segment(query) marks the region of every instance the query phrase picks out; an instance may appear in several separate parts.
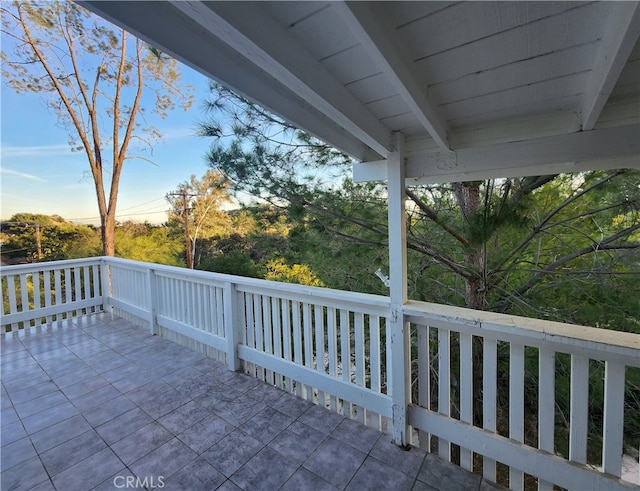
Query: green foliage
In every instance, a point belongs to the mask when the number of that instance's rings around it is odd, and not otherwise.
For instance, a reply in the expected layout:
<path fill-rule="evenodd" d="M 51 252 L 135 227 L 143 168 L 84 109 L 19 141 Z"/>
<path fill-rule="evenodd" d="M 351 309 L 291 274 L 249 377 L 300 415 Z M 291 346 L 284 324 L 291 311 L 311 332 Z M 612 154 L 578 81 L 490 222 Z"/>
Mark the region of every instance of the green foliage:
<path fill-rule="evenodd" d="M 96 256 L 100 255 L 101 247 L 99 231 L 90 226 L 73 224 L 56 215 L 51 216 L 26 213 L 20 213 L 12 216 L 8 221 L 1 223 L 2 245 L 2 257 L 10 262 L 34 262 L 39 260 L 46 261 Z M 40 258 L 38 252 L 38 233 L 40 237 Z"/>
<path fill-rule="evenodd" d="M 122 258 L 176 266 L 183 266 L 182 254 L 183 246 L 180 240 L 171 236 L 171 231 L 166 226 L 153 226 L 147 223 L 139 223 L 128 221 L 116 228 L 116 255 Z"/>
<path fill-rule="evenodd" d="M 311 286 L 325 286 L 321 280 L 314 273 L 308 265 L 304 264 L 287 264 L 283 258 L 274 258 L 266 263 L 266 272 L 264 279 Z"/>
<path fill-rule="evenodd" d="M 264 273 L 262 269 L 256 262 L 252 260 L 250 254 L 242 250 L 236 249 L 231 249 L 225 253 L 217 256 L 210 257 L 201 262 L 197 269 L 214 272 L 257 278 L 262 278 Z"/>

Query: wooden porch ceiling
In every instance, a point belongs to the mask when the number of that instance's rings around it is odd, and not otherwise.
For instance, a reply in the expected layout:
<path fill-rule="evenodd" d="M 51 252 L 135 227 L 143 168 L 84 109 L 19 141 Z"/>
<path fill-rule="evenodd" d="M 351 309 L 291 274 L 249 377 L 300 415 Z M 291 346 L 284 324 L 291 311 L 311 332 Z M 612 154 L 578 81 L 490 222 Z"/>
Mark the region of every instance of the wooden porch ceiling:
<path fill-rule="evenodd" d="M 264 2 L 86 1 L 82 4 L 222 84 L 255 101 L 362 162 L 353 168 L 356 180 L 382 179 L 386 176 L 382 162 L 390 153 L 393 132 L 404 133 L 408 178 L 413 183 L 514 176 L 613 167 L 640 167 L 640 2 L 362 2 L 268 1 Z"/>

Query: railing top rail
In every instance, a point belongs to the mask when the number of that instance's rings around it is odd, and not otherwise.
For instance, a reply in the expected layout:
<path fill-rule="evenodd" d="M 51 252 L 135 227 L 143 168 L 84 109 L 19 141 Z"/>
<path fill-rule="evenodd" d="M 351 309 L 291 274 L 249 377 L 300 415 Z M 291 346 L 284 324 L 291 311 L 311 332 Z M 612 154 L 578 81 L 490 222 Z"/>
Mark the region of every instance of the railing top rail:
<path fill-rule="evenodd" d="M 635 358 L 640 366 L 638 355 L 640 351 L 640 335 L 631 333 L 591 327 L 489 312 L 478 311 L 470 309 L 415 301 L 409 301 L 405 307 L 404 313 L 414 321 L 419 321 L 428 326 L 430 322 L 448 322 L 479 330 L 478 334 L 489 332 L 509 335 L 516 335 L 521 338 L 529 338 L 533 341 L 544 341 L 581 346 L 603 352 L 617 353 Z"/>
<path fill-rule="evenodd" d="M 94 257 L 92 258 L 86 258 L 52 261 L 44 261 L 35 263 L 14 265 L 3 265 L 0 269 L 0 274 L 4 276 L 28 273 L 36 272 L 37 271 L 63 269 L 69 267 L 88 265 L 99 265 L 102 259 L 101 257 Z"/>
<path fill-rule="evenodd" d="M 138 269 L 150 269 L 158 274 L 189 279 L 197 278 L 198 280 L 220 284 L 229 283 L 235 284 L 238 291 L 258 291 L 264 294 L 284 295 L 291 293 L 310 299 L 317 298 L 319 302 L 333 299 L 343 302 L 366 305 L 378 308 L 388 308 L 390 304 L 389 298 L 384 296 L 338 290 L 327 288 L 302 285 L 239 276 L 205 271 L 193 270 L 172 266 L 145 263 L 121 258 L 103 257 L 105 263 Z"/>

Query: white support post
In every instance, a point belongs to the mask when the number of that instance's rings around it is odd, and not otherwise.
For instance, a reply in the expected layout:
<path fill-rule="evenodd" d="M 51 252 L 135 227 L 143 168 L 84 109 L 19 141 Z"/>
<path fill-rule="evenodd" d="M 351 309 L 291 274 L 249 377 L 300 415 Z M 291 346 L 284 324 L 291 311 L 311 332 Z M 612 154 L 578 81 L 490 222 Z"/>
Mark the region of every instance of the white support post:
<path fill-rule="evenodd" d="M 227 343 L 227 351 L 226 355 L 228 368 L 232 371 L 239 371 L 242 367 L 241 360 L 238 355 L 238 345 L 242 340 L 238 311 L 238 297 L 235 284 L 227 281 L 224 286 L 223 302 L 224 316 L 224 324 L 225 336 Z"/>
<path fill-rule="evenodd" d="M 388 328 L 390 332 L 390 347 L 391 359 L 389 376 L 392 402 L 393 426 L 393 439 L 398 446 L 407 446 L 410 442 L 408 433 L 407 414 L 407 407 L 410 402 L 409 327 L 404 318 L 403 307 L 407 300 L 406 231 L 404 139 L 402 134 L 394 133 L 392 145 L 393 149 L 387 161 L 388 199 L 388 223 L 391 313 Z"/>
<path fill-rule="evenodd" d="M 157 335 L 157 302 L 156 277 L 154 269 L 150 268 L 148 271 L 147 280 L 147 288 L 148 310 L 148 320 L 151 335 Z"/>

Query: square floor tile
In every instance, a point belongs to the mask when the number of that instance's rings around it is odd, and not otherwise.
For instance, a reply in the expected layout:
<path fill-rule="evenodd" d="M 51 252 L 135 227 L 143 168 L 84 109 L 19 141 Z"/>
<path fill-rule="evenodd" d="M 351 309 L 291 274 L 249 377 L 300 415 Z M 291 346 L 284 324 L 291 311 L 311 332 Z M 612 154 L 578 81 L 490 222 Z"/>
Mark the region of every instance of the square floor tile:
<path fill-rule="evenodd" d="M 239 430 L 235 430 L 216 443 L 201 455 L 207 461 L 226 476 L 229 477 L 234 473 L 256 454 L 264 446 L 261 442 Z"/>
<path fill-rule="evenodd" d="M 349 482 L 366 458 L 366 454 L 355 449 L 336 439 L 329 437 L 315 450 L 303 465 L 307 469 L 316 474 L 323 477 L 336 487 L 340 488 L 344 488 Z"/>
<path fill-rule="evenodd" d="M 298 466 L 284 459 L 282 455 L 269 447 L 265 447 L 246 463 L 244 466 L 231 476 L 231 480 L 236 484 L 243 489 L 271 491 L 280 488 L 296 471 Z"/>

